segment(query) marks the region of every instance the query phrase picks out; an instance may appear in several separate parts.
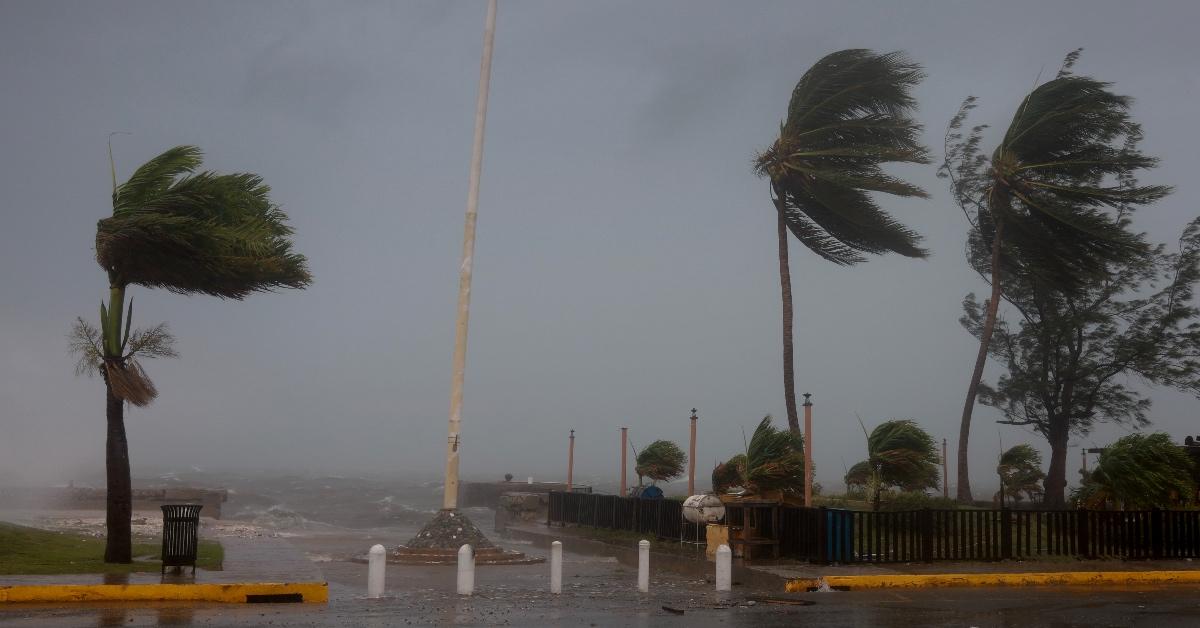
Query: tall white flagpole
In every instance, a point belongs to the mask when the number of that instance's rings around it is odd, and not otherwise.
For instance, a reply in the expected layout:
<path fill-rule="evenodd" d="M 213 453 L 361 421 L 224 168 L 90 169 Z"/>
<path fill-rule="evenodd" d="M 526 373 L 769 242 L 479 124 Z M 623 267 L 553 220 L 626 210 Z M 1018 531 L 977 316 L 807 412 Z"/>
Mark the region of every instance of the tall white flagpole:
<path fill-rule="evenodd" d="M 496 0 L 489 0 L 486 21 L 476 109 L 474 136 L 460 273 L 460 286 L 458 299 L 448 432 L 447 456 L 444 489 L 443 509 L 452 510 L 457 508 L 460 449 L 460 430 L 464 380 L 474 245 L 488 95 L 489 89 L 496 14 Z"/>

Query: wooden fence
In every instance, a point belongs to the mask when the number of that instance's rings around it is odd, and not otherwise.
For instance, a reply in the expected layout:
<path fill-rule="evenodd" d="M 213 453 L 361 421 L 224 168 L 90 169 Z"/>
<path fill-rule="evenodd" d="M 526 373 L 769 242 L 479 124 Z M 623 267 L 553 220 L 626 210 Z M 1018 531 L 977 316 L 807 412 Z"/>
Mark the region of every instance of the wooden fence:
<path fill-rule="evenodd" d="M 783 506 L 756 531 L 778 542 L 781 557 L 824 563 L 864 563 L 1023 559 L 1054 557 L 1156 559 L 1200 558 L 1200 511 L 1166 511 L 1019 510 L 1005 509 L 973 510 L 924 510 L 893 512 L 871 512 Z M 625 498 L 611 495 L 551 493 L 548 523 L 585 525 L 654 535 L 664 539 L 687 539 L 703 543 L 703 528 L 683 521 L 681 503 L 673 500 Z M 741 526 L 742 509 L 730 508 L 727 524 Z"/>

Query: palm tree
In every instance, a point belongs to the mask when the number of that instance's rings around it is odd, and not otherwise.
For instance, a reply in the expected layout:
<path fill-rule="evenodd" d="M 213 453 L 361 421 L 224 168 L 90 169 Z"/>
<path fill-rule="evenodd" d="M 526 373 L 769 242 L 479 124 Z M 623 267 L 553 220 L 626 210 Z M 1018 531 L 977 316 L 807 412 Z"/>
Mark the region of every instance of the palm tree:
<path fill-rule="evenodd" d="M 929 163 L 927 151 L 920 143 L 921 126 L 910 117 L 916 105 L 909 92 L 924 76 L 920 67 L 900 52 L 878 54 L 858 48 L 832 53 L 813 65 L 794 88 L 785 119 L 773 144 L 755 158 L 755 172 L 768 180 L 775 210 L 783 313 L 783 369 L 788 425 L 793 433 L 799 433 L 793 366 L 792 318 L 793 314 L 787 230 L 818 255 L 838 265 L 853 265 L 866 260 L 865 254 L 898 253 L 907 257 L 926 258 L 927 252 L 919 246 L 920 236 L 895 220 L 875 202 L 871 192 L 881 192 L 904 197 L 926 197 L 924 190 L 884 173 L 880 165 L 892 162 Z"/>
<path fill-rule="evenodd" d="M 1031 500 L 1040 498 L 1043 493 L 1041 484 L 1046 474 L 1041 470 L 1042 456 L 1038 451 L 1028 444 L 1019 444 L 1008 449 L 1001 455 L 997 468 L 1004 494 L 1019 503 L 1022 493 Z"/>
<path fill-rule="evenodd" d="M 675 443 L 665 440 L 656 440 L 643 449 L 636 457 L 635 471 L 639 479 L 639 486 L 643 485 L 643 477 L 649 477 L 653 482 L 664 481 L 669 481 L 682 475 L 687 461 L 686 455 Z"/>
<path fill-rule="evenodd" d="M 874 510 L 879 511 L 882 490 L 893 487 L 906 491 L 921 491 L 939 486 L 939 465 L 941 461 L 934 439 L 914 421 L 906 419 L 886 421 L 867 434 L 864 424 L 863 431 L 867 439 L 868 459 L 857 463 L 848 470 L 845 481 L 848 486 L 860 486 L 866 490 L 872 500 Z"/>
<path fill-rule="evenodd" d="M 1146 250 L 1142 237 L 1129 232 L 1127 214 L 1139 205 L 1150 203 L 1170 193 L 1166 186 L 1138 186 L 1134 173 L 1157 163 L 1136 148 L 1142 132 L 1129 116 L 1131 98 L 1110 92 L 1111 84 L 1070 73 L 1081 50 L 1069 54 L 1056 78 L 1038 86 L 1021 101 L 1005 134 L 989 158 L 981 152 L 983 125 L 961 132 L 968 113 L 977 105 L 974 97 L 967 98 L 947 129 L 945 160 L 938 175 L 950 178 L 952 193 L 972 225 L 967 250 L 973 266 L 989 279 L 991 288 L 974 369 L 969 384 L 960 425 L 956 497 L 961 501 L 972 501 L 968 463 L 970 423 L 1006 278 L 1025 273 L 1046 289 L 1073 291 L 1085 277 L 1105 274 L 1108 264 Z M 1065 452 L 1052 454 L 1050 477 L 1055 477 L 1055 465 L 1066 467 Z"/>
<path fill-rule="evenodd" d="M 1172 442 L 1170 437 L 1165 433 L 1143 434 L 1136 433 L 1119 439 L 1101 453 L 1095 467 L 1085 478 L 1082 486 L 1074 495 L 1086 507 L 1101 507 L 1111 502 L 1119 502 L 1123 508 L 1136 509 L 1159 508 L 1192 501 L 1196 493 L 1192 461 L 1185 449 Z"/>
<path fill-rule="evenodd" d="M 106 385 L 107 536 L 105 562 L 131 563 L 131 487 L 128 445 L 123 418 L 124 403 L 147 406 L 158 394 L 138 359 L 175 356 L 165 324 L 131 332 L 132 299 L 125 310 L 125 294 L 130 285 L 164 289 L 184 295 L 203 294 L 240 301 L 251 293 L 283 288 L 304 288 L 312 281 L 304 257 L 293 252 L 285 213 L 269 200 L 269 189 L 258 175 L 245 173 L 223 174 L 196 171 L 201 163 L 201 151 L 195 147 L 179 145 L 144 163 L 126 182 L 118 185 L 113 167 L 113 215 L 98 221 L 95 258 L 108 275 L 109 295 L 108 305 L 101 303 L 98 329 L 79 318 L 71 333 L 71 348 L 79 355 L 78 372 L 100 373 Z"/>
<path fill-rule="evenodd" d="M 804 437 L 789 430 L 775 428 L 772 424 L 772 417 L 768 414 L 759 423 L 746 446 L 746 452 L 734 456 L 728 461 L 717 466 L 713 472 L 713 491 L 719 493 L 738 485 L 754 495 L 778 492 L 785 494 L 803 494 L 804 480 Z"/>

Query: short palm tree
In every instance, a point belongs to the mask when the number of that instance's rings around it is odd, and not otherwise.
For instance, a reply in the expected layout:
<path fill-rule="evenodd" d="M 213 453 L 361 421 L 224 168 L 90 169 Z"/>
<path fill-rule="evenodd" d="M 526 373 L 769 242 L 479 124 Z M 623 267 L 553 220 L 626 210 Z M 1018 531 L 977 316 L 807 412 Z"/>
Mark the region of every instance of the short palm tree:
<path fill-rule="evenodd" d="M 1019 444 L 1008 449 L 1001 455 L 997 468 L 1004 496 L 1019 503 L 1023 494 L 1030 500 L 1039 499 L 1043 493 L 1042 483 L 1045 478 L 1045 474 L 1040 467 L 1043 463 L 1041 453 L 1028 444 Z"/>
<path fill-rule="evenodd" d="M 1094 469 L 1085 477 L 1082 485 L 1075 495 L 1084 507 L 1096 508 L 1119 503 L 1123 508 L 1134 509 L 1161 508 L 1191 502 L 1196 494 L 1196 486 L 1193 476 L 1192 460 L 1186 451 L 1175 443 L 1165 433 L 1143 434 L 1136 433 L 1119 439 L 1101 453 Z"/>
<path fill-rule="evenodd" d="M 132 330 L 132 299 L 126 308 L 125 293 L 132 284 L 188 295 L 200 293 L 239 301 L 251 293 L 283 288 L 304 288 L 312 281 L 304 257 L 293 252 L 285 213 L 269 200 L 269 189 L 257 174 L 221 174 L 196 171 L 202 163 L 199 148 L 179 145 L 144 163 L 126 182 L 118 185 L 113 167 L 113 215 L 98 221 L 95 258 L 108 275 L 109 304 L 101 303 L 98 329 L 80 318 L 71 332 L 71 348 L 80 358 L 76 371 L 101 374 L 106 386 L 107 536 L 105 562 L 131 563 L 131 485 L 128 446 L 123 418 L 124 403 L 147 406 L 158 394 L 139 362 L 139 358 L 174 357 L 173 340 L 164 323 L 144 330 Z"/>
<path fill-rule="evenodd" d="M 803 436 L 788 430 L 775 428 L 772 424 L 772 418 L 769 414 L 761 420 L 747 444 L 745 453 L 735 455 L 727 462 L 719 464 L 713 471 L 713 492 L 721 493 L 732 487 L 742 487 L 755 496 L 776 492 L 787 495 L 803 494 L 804 482 L 804 445 Z"/>
<path fill-rule="evenodd" d="M 879 54 L 859 48 L 832 53 L 811 66 L 795 87 L 778 138 L 754 160 L 755 173 L 769 180 L 776 220 L 783 313 L 783 367 L 788 426 L 795 433 L 799 433 L 793 368 L 792 301 L 787 234 L 788 230 L 814 253 L 840 266 L 864 262 L 866 254 L 898 253 L 904 256 L 922 258 L 928 253 L 919 246 L 920 236 L 892 218 L 878 204 L 871 193 L 880 192 L 905 197 L 926 197 L 924 190 L 885 173 L 880 166 L 893 162 L 928 163 L 928 153 L 919 140 L 921 128 L 911 117 L 916 105 L 910 93 L 923 77 L 921 67 L 899 52 Z"/>
<path fill-rule="evenodd" d="M 941 461 L 934 439 L 914 421 L 906 419 L 885 421 L 868 434 L 863 426 L 868 448 L 868 459 L 857 463 L 848 470 L 844 481 L 850 487 L 861 487 L 866 489 L 875 510 L 879 509 L 883 489 L 893 487 L 908 491 L 922 491 L 939 486 L 938 467 Z"/>
<path fill-rule="evenodd" d="M 1127 212 L 1169 194 L 1169 187 L 1137 185 L 1136 172 L 1154 166 L 1157 161 L 1136 149 L 1142 132 L 1129 113 L 1131 99 L 1111 92 L 1111 84 L 1070 73 L 1079 53 L 1078 49 L 1068 56 L 1056 78 L 1038 86 L 1023 99 L 1001 141 L 988 158 L 980 150 L 984 125 L 963 133 L 961 129 L 976 100 L 968 97 L 947 129 L 946 160 L 938 173 L 950 179 L 952 192 L 972 224 L 968 247 L 973 266 L 989 276 L 991 289 L 974 369 L 969 384 L 960 425 L 956 497 L 961 501 L 972 500 L 968 463 L 970 423 L 1006 277 L 1024 273 L 1032 277 L 1045 289 L 1072 290 L 1086 277 L 1102 276 L 1111 262 L 1146 251 L 1142 238 L 1128 230 Z M 1055 477 L 1054 466 L 1065 465 L 1065 451 L 1052 454 L 1050 477 Z"/>
<path fill-rule="evenodd" d="M 643 449 L 636 457 L 635 471 L 639 479 L 639 487 L 643 482 L 643 478 L 650 478 L 652 482 L 669 481 L 682 475 L 687 461 L 687 456 L 675 443 L 665 440 L 656 440 Z"/>

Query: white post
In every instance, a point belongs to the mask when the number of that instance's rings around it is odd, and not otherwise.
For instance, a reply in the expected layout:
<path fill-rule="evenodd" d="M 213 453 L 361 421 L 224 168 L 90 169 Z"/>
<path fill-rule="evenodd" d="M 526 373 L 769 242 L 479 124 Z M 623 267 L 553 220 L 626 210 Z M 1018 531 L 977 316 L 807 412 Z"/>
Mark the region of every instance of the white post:
<path fill-rule="evenodd" d="M 551 549 L 551 594 L 561 594 L 562 590 L 562 556 L 563 546 L 560 541 L 553 541 Z"/>
<path fill-rule="evenodd" d="M 474 588 L 475 559 L 472 547 L 468 544 L 464 544 L 459 548 L 457 563 L 457 593 L 460 595 L 472 595 Z"/>
<path fill-rule="evenodd" d="M 649 555 L 650 543 L 646 540 L 640 540 L 639 545 L 638 587 L 639 592 L 647 593 L 649 589 Z"/>
<path fill-rule="evenodd" d="M 721 544 L 716 551 L 716 591 L 721 592 L 727 592 L 731 590 L 731 559 L 732 555 L 730 547 L 725 544 Z"/>
<path fill-rule="evenodd" d="M 367 594 L 369 598 L 381 598 L 384 592 L 386 559 L 384 546 L 380 544 L 376 544 L 371 547 L 369 551 L 368 572 L 368 590 Z"/>

